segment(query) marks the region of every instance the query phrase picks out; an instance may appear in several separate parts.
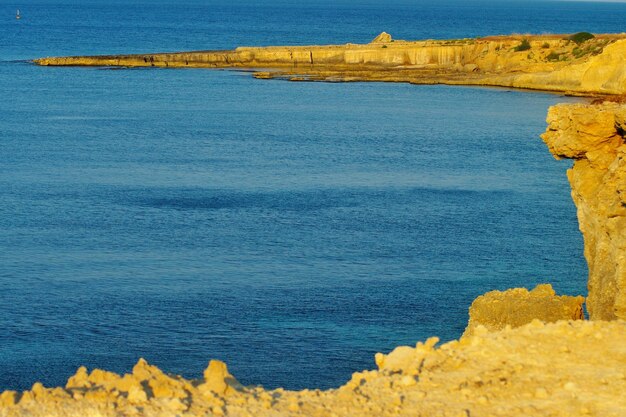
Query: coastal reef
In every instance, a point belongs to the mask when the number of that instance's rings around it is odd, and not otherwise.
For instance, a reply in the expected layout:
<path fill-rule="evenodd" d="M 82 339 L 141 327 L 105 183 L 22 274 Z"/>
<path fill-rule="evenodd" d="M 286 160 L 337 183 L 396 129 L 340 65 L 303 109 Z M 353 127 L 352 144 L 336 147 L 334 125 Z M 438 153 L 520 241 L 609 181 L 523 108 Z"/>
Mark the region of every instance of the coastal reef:
<path fill-rule="evenodd" d="M 239 47 L 233 50 L 91 56 L 51 57 L 33 60 L 36 64 L 47 66 L 84 66 L 241 68 L 256 69 L 255 76 L 259 78 L 282 78 L 297 81 L 373 81 L 406 82 L 420 84 L 455 84 L 500 86 L 565 92 L 575 94 L 626 94 L 626 35 L 595 35 L 584 33 L 569 35 L 524 35 L 463 39 L 411 41 L 394 40 L 391 35 L 383 32 L 368 44 L 302 46 Z"/>
<path fill-rule="evenodd" d="M 624 136 L 626 132 L 626 108 L 623 104 L 607 102 L 599 105 L 574 104 L 553 106 L 549 111 L 547 120 L 550 125 L 542 137 L 555 157 L 574 159 L 574 164 L 567 174 L 572 190 L 572 197 L 577 207 L 579 226 L 584 238 L 584 252 L 589 268 L 587 308 L 592 320 L 626 319 L 626 145 Z"/>

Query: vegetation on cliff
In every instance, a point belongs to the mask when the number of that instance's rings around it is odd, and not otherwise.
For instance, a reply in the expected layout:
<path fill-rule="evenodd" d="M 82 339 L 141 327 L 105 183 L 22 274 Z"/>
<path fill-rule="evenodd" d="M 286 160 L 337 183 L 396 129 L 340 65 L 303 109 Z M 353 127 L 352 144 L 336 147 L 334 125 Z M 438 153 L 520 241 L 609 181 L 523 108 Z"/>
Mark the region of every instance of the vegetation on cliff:
<path fill-rule="evenodd" d="M 513 51 L 517 52 L 526 51 L 532 49 L 532 47 L 528 39 L 523 39 L 520 44 L 514 47 L 513 50 Z"/>
<path fill-rule="evenodd" d="M 588 40 L 595 38 L 595 35 L 592 34 L 588 32 L 579 32 L 577 33 L 572 35 L 568 38 L 578 44 L 581 44 Z"/>

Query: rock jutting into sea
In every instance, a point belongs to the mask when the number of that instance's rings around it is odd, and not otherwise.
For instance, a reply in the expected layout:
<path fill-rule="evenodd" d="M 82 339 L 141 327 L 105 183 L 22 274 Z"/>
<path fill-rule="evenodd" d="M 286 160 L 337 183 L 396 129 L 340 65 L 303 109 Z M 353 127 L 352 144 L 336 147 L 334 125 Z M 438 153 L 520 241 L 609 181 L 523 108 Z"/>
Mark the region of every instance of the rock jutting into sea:
<path fill-rule="evenodd" d="M 384 31 L 369 44 L 356 44 L 313 46 L 239 47 L 233 50 L 93 56 L 54 57 L 35 59 L 35 64 L 47 66 L 199 67 L 210 68 L 246 68 L 260 70 L 255 73 L 256 78 L 285 78 L 290 80 L 407 82 L 418 84 L 454 84 L 499 86 L 565 92 L 575 94 L 626 94 L 626 35 L 535 35 L 499 36 L 468 39 L 409 41 L 395 40 Z"/>
<path fill-rule="evenodd" d="M 548 129 L 542 136 L 555 158 L 573 158 L 574 164 L 567 174 L 572 190 L 572 197 L 577 207 L 579 226 L 584 238 L 584 253 L 589 269 L 587 307 L 591 320 L 603 320 L 626 319 L 626 140 L 626 106 L 611 102 L 598 105 L 587 105 L 581 104 L 552 106 L 548 114 Z"/>

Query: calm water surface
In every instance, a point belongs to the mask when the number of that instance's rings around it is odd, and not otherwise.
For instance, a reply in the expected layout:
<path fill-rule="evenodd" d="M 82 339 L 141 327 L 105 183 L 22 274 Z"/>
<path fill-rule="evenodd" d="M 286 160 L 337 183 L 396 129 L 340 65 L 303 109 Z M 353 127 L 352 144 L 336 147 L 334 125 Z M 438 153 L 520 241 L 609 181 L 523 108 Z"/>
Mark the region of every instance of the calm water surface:
<path fill-rule="evenodd" d="M 197 378 L 210 358 L 222 358 L 244 383 L 293 388 L 338 386 L 357 370 L 373 367 L 373 354 L 437 334 L 445 340 L 460 336 L 471 300 L 485 291 L 550 281 L 559 292 L 584 293 L 586 271 L 575 214 L 565 176 L 566 162 L 553 160 L 540 139 L 547 107 L 572 98 L 499 89 L 364 83 L 336 84 L 260 81 L 238 72 L 201 70 L 109 70 L 90 68 L 38 68 L 20 60 L 47 55 L 222 48 L 240 45 L 365 42 L 384 29 L 401 38 L 462 37 L 515 32 L 620 31 L 626 7 L 618 4 L 492 2 L 367 4 L 314 2 L 304 6 L 234 2 L 83 2 L 69 1 L 2 4 L 0 80 L 0 311 L 0 388 L 25 389 L 38 379 L 48 385 L 60 384 L 82 364 L 126 373 L 140 356 L 170 372 Z M 14 21 L 15 7 L 21 8 L 24 19 Z"/>

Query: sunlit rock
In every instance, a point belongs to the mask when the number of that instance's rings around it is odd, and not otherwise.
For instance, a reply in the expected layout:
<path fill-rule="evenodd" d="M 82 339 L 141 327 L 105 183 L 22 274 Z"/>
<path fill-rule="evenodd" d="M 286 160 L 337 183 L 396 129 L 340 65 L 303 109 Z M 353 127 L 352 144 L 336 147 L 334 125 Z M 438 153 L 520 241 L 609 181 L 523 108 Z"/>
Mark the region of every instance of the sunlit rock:
<path fill-rule="evenodd" d="M 385 32 L 382 32 L 372 40 L 371 43 L 387 43 L 392 42 L 392 36 L 389 34 Z"/>
<path fill-rule="evenodd" d="M 584 318 L 583 310 L 584 296 L 557 296 L 551 285 L 543 284 L 530 291 L 524 288 L 517 288 L 504 291 L 492 291 L 476 298 L 469 309 L 469 321 L 464 336 L 468 336 L 474 333 L 477 326 L 481 325 L 488 331 L 495 331 L 503 329 L 507 326 L 516 327 L 529 323 L 536 319 L 545 322 L 554 322 L 560 320 L 580 320 Z"/>
<path fill-rule="evenodd" d="M 226 395 L 234 392 L 242 387 L 240 383 L 229 373 L 226 365 L 224 362 L 216 360 L 211 360 L 204 372 L 204 378 L 205 382 L 198 387 L 201 392 L 213 392 L 219 395 Z"/>
<path fill-rule="evenodd" d="M 580 229 L 583 234 L 586 258 L 589 268 L 587 308 L 592 320 L 611 320 L 617 318 L 626 319 L 626 149 L 623 126 L 626 120 L 626 109 L 622 104 L 605 103 L 598 105 L 558 105 L 550 108 L 547 121 L 550 125 L 542 137 L 556 158 L 574 158 L 574 164 L 567 174 L 572 190 L 572 197 L 576 205 Z"/>

